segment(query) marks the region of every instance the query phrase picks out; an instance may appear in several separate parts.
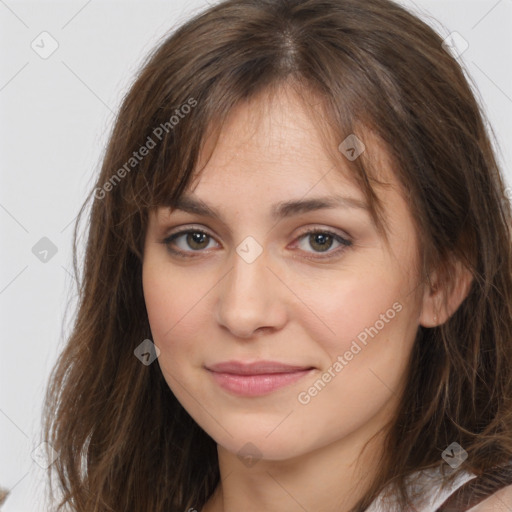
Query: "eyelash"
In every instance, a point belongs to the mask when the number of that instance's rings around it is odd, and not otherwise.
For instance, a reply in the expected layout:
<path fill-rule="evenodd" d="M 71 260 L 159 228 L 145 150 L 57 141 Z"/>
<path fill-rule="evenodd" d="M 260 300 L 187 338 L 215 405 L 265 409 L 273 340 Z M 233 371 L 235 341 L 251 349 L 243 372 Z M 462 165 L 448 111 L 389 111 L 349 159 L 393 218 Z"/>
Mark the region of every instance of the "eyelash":
<path fill-rule="evenodd" d="M 326 229 L 315 228 L 311 230 L 306 231 L 297 237 L 296 240 L 301 240 L 313 234 L 326 234 L 342 245 L 335 250 L 328 252 L 326 252 L 327 256 L 305 256 L 306 259 L 313 260 L 331 259 L 337 257 L 349 247 L 352 245 L 352 240 L 343 237 L 336 233 Z M 198 257 L 189 253 L 200 253 L 205 251 L 202 249 L 198 250 L 186 251 L 177 250 L 171 248 L 171 243 L 181 236 L 193 233 L 200 233 L 205 235 L 210 238 L 214 238 L 204 230 L 197 228 L 180 231 L 172 234 L 164 239 L 162 242 L 172 254 L 176 255 L 183 258 L 191 258 Z M 323 253 L 314 253 L 318 255 Z"/>

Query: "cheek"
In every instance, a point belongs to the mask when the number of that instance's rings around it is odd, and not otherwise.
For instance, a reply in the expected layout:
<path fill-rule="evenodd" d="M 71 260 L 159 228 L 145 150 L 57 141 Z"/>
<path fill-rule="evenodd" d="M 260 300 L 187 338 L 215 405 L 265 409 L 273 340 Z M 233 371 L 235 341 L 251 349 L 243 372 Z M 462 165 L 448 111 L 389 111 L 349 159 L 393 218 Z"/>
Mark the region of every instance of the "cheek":
<path fill-rule="evenodd" d="M 149 321 L 153 336 L 160 341 L 167 330 L 171 329 L 176 320 L 175 316 L 177 312 L 175 307 L 178 302 L 176 299 L 175 288 L 169 280 L 161 277 L 161 274 L 153 267 L 148 264 L 143 268 L 143 283 L 144 297 Z"/>
<path fill-rule="evenodd" d="M 332 301 L 323 301 L 323 319 L 335 333 L 316 335 L 315 342 L 322 347 L 325 354 L 321 370 L 312 378 L 302 385 L 295 399 L 301 419 L 301 427 L 315 431 L 315 418 L 321 418 L 325 426 L 316 442 L 322 442 L 322 437 L 334 440 L 342 434 L 347 434 L 367 422 L 392 400 L 398 396 L 403 377 L 406 372 L 415 332 L 415 307 L 396 281 L 393 287 L 376 285 L 378 281 L 369 278 L 352 283 L 345 281 L 343 287 L 333 291 L 331 295 Z M 322 311 L 320 299 L 311 296 L 318 311 Z"/>
<path fill-rule="evenodd" d="M 416 294 L 412 293 L 413 280 L 406 277 L 399 269 L 384 265 L 379 268 L 368 268 L 366 272 L 343 277 L 336 281 L 339 285 L 329 287 L 330 292 L 322 294 L 320 289 L 310 290 L 309 303 L 326 324 L 321 335 L 318 329 L 315 339 L 326 354 L 321 372 L 302 386 L 297 402 L 304 407 L 306 422 L 310 421 L 306 412 L 312 416 L 323 415 L 327 424 L 331 425 L 331 433 L 334 437 L 338 429 L 342 428 L 348 431 L 362 421 L 367 421 L 392 397 L 396 397 L 408 363 L 417 328 L 418 303 Z"/>
<path fill-rule="evenodd" d="M 368 347 L 370 340 L 381 340 L 382 343 L 389 344 L 389 339 L 393 332 L 393 338 L 398 344 L 405 334 L 403 330 L 408 318 L 413 314 L 407 288 L 407 281 L 394 278 L 386 279 L 382 272 L 373 274 L 369 271 L 364 274 L 345 275 L 325 283 L 317 283 L 316 287 L 303 291 L 304 301 L 308 306 L 308 336 L 320 342 L 332 361 L 339 355 L 351 349 L 353 342 L 358 340 L 361 347 Z"/>
<path fill-rule="evenodd" d="M 195 341 L 202 327 L 204 316 L 207 312 L 205 308 L 206 296 L 211 287 L 203 279 L 198 283 L 190 273 L 179 270 L 170 271 L 168 264 L 154 264 L 149 260 L 143 268 L 143 286 L 145 302 L 154 343 L 158 346 L 161 352 L 160 363 L 166 366 L 173 364 L 178 365 L 180 358 L 185 359 L 194 351 L 198 351 L 199 347 Z"/>

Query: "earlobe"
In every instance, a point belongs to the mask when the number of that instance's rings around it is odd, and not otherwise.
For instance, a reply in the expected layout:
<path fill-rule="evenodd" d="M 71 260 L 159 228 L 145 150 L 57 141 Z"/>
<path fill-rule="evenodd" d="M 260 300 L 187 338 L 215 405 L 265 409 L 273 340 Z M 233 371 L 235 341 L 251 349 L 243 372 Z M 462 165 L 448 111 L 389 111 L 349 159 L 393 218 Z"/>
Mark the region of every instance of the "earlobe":
<path fill-rule="evenodd" d="M 455 261 L 450 267 L 451 272 L 441 272 L 437 269 L 431 273 L 425 280 L 422 307 L 419 319 L 419 324 L 424 327 L 433 328 L 445 323 L 455 312 L 463 301 L 468 295 L 473 279 L 471 272 L 459 261 Z"/>

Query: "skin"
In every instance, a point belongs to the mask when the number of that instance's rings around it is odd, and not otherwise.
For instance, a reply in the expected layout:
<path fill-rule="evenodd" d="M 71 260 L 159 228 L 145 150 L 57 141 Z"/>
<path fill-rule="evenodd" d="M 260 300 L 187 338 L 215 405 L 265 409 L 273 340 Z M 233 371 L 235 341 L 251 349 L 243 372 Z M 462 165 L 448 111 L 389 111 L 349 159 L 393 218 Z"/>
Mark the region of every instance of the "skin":
<path fill-rule="evenodd" d="M 507 486 L 496 493 L 479 504 L 472 508 L 467 511 L 469 512 L 510 512 L 512 504 L 512 486 Z"/>
<path fill-rule="evenodd" d="M 380 163 L 379 169 L 388 186 L 376 189 L 384 203 L 389 229 L 389 247 L 377 231 L 368 212 L 361 208 L 340 207 L 303 213 L 277 221 L 270 217 L 270 205 L 282 201 L 336 194 L 364 200 L 364 196 L 350 177 L 345 157 L 339 151 L 335 163 L 326 146 L 337 148 L 340 141 L 329 141 L 314 128 L 310 116 L 292 90 L 282 88 L 272 104 L 264 94 L 233 109 L 212 156 L 193 188 L 186 193 L 220 211 L 221 219 L 162 208 L 151 213 L 144 248 L 143 289 L 154 342 L 161 351 L 157 361 L 170 388 L 191 416 L 217 442 L 221 482 L 202 512 L 267 511 L 291 512 L 307 510 L 346 512 L 361 498 L 375 473 L 383 430 L 362 453 L 363 445 L 386 426 L 396 408 L 417 328 L 443 322 L 451 311 L 439 312 L 439 286 L 434 294 L 419 276 L 417 230 L 383 148 L 369 131 L 365 137 L 366 152 Z M 254 361 L 263 359 L 315 367 L 309 376 L 276 391 L 257 397 L 237 397 L 219 387 L 204 366 L 228 360 Z M 397 302 L 402 307 L 355 356 L 306 404 L 300 403 L 297 396 L 312 386 L 346 352 L 364 329 L 374 325 Z M 193 255 L 189 258 L 174 255 L 162 241 L 170 234 L 200 228 L 211 236 L 196 243 L 184 234 L 169 246 Z M 350 246 L 322 241 L 303 234 L 316 227 L 351 239 Z M 264 251 L 249 264 L 235 250 L 250 235 Z M 249 442 L 256 446 L 261 458 L 251 465 L 244 464 L 236 454 Z M 463 299 L 465 286 L 455 287 L 452 309 Z"/>

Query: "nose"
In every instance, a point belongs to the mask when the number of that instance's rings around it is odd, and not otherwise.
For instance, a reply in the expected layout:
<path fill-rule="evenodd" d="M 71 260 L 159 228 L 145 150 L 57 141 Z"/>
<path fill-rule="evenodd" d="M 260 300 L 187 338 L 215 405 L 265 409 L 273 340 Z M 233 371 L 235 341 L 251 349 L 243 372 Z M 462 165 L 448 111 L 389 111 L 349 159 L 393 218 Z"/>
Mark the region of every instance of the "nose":
<path fill-rule="evenodd" d="M 218 293 L 215 309 L 215 317 L 218 324 L 230 331 L 232 335 L 238 338 L 250 338 L 257 333 L 269 332 L 281 329 L 287 321 L 286 287 L 277 276 L 278 272 L 270 267 L 266 252 L 265 250 L 256 260 L 249 263 L 234 250 L 231 261 L 232 265 L 231 269 L 217 287 Z"/>

